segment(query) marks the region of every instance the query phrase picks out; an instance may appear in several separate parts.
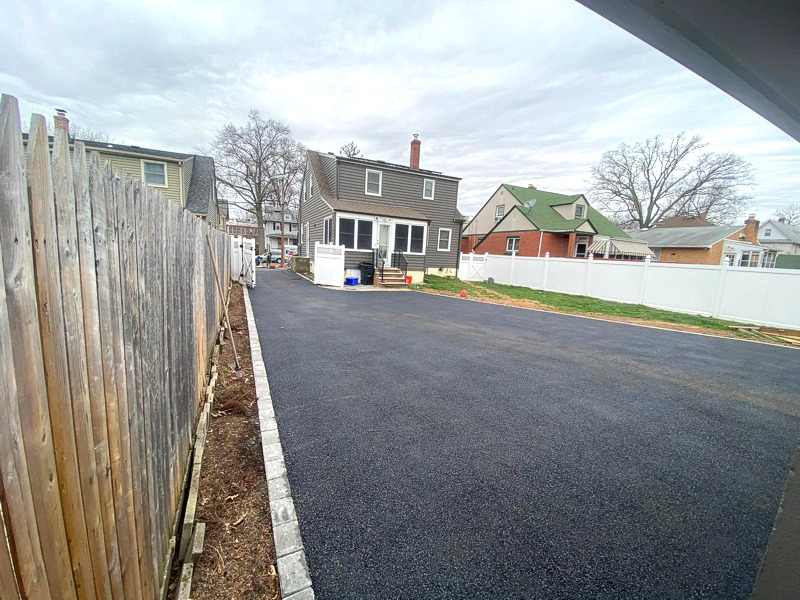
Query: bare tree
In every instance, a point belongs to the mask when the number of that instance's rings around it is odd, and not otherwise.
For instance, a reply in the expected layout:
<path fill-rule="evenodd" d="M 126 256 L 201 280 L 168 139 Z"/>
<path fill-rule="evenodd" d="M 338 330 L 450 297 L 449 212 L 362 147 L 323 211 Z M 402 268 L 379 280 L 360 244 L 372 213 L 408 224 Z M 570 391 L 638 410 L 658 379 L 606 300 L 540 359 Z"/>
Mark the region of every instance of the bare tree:
<path fill-rule="evenodd" d="M 726 224 L 734 222 L 749 204 L 750 198 L 743 190 L 753 184 L 751 165 L 736 154 L 704 152 L 706 145 L 698 135 L 688 138 L 682 133 L 667 141 L 657 137 L 632 145 L 622 144 L 617 148 L 604 154 L 600 163 L 592 168 L 589 192 L 596 208 L 600 209 L 617 223 L 625 227 L 650 228 L 664 218 L 680 215 L 692 216 L 706 214 L 711 223 Z"/>
<path fill-rule="evenodd" d="M 71 123 L 69 128 L 70 130 L 70 135 L 79 140 L 106 143 L 115 143 L 115 139 L 108 134 L 79 125 Z"/>
<path fill-rule="evenodd" d="M 353 140 L 340 147 L 340 155 L 351 158 L 357 158 L 362 156 L 362 152 L 357 146 Z"/>
<path fill-rule="evenodd" d="M 228 124 L 222 128 L 206 153 L 214 157 L 217 182 L 233 199 L 229 201 L 229 205 L 255 217 L 258 226 L 257 245 L 260 251 L 264 251 L 264 221 L 266 212 L 272 208 L 282 212 L 294 205 L 298 196 L 298 190 L 305 154 L 303 146 L 294 140 L 288 127 L 279 121 L 271 119 L 265 120 L 256 109 L 251 109 L 246 124 L 242 126 Z"/>
<path fill-rule="evenodd" d="M 800 203 L 793 203 L 775 211 L 774 216 L 779 219 L 783 219 L 786 224 L 791 225 L 796 223 L 800 223 Z"/>

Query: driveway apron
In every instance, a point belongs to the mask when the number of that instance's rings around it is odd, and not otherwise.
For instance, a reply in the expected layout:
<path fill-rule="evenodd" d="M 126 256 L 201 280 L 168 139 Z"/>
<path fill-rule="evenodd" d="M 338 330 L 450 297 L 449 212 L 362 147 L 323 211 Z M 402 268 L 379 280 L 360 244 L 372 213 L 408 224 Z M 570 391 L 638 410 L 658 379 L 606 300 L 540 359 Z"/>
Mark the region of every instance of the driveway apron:
<path fill-rule="evenodd" d="M 293 273 L 259 270 L 259 282 L 251 297 L 284 450 L 289 479 L 317 596 L 323 599 L 418 598 L 748 598 L 766 545 L 800 428 L 800 354 L 797 350 L 467 301 L 413 292 L 362 293 L 318 288 Z"/>

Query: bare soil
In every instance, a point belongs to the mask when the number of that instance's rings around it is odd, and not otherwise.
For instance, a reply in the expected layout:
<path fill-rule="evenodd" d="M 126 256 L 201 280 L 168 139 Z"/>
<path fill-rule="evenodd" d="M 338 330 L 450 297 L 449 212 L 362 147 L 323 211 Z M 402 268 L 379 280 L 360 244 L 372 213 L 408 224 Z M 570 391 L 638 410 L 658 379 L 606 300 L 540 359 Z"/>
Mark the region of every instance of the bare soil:
<path fill-rule="evenodd" d="M 191 594 L 193 600 L 246 599 L 264 599 L 275 600 L 280 598 L 268 495 L 262 453 L 248 330 L 242 287 L 234 284 L 229 305 L 231 326 L 243 373 L 238 379 L 234 373 L 235 362 L 231 343 L 226 343 L 221 350 L 215 394 L 203 460 L 197 508 L 197 520 L 206 523 L 204 551 L 195 565 Z"/>

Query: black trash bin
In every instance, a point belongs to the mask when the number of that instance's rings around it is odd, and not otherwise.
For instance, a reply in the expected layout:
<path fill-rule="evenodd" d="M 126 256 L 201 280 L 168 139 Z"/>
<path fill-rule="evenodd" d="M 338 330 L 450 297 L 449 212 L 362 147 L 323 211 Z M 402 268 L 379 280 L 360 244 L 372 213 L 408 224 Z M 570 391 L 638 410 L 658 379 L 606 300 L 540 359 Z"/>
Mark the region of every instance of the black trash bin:
<path fill-rule="evenodd" d="M 374 285 L 374 264 L 370 262 L 360 262 L 360 283 L 363 285 Z"/>

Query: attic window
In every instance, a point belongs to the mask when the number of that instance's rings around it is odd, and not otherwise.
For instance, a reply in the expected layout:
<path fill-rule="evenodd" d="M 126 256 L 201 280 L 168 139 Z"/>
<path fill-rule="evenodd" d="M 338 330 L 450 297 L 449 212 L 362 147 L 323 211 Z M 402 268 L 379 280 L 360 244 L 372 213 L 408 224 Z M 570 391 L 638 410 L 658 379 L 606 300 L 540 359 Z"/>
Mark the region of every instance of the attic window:
<path fill-rule="evenodd" d="M 575 208 L 575 218 L 584 218 L 585 206 L 581 204 L 577 204 Z"/>
<path fill-rule="evenodd" d="M 376 170 L 366 169 L 365 186 L 365 194 L 367 195 L 380 196 L 382 189 L 382 172 Z"/>
<path fill-rule="evenodd" d="M 167 187 L 166 168 L 166 164 L 161 162 L 142 161 L 142 170 L 144 182 L 149 186 L 162 187 Z"/>
<path fill-rule="evenodd" d="M 770 237 L 771 235 L 772 229 L 770 228 L 766 228 L 764 233 L 764 237 Z"/>
<path fill-rule="evenodd" d="M 424 179 L 423 195 L 423 199 L 427 199 L 431 200 L 434 199 L 435 181 L 430 179 Z"/>
<path fill-rule="evenodd" d="M 495 218 L 495 222 L 499 222 L 503 218 L 504 214 L 504 205 L 497 205 L 496 208 Z"/>

